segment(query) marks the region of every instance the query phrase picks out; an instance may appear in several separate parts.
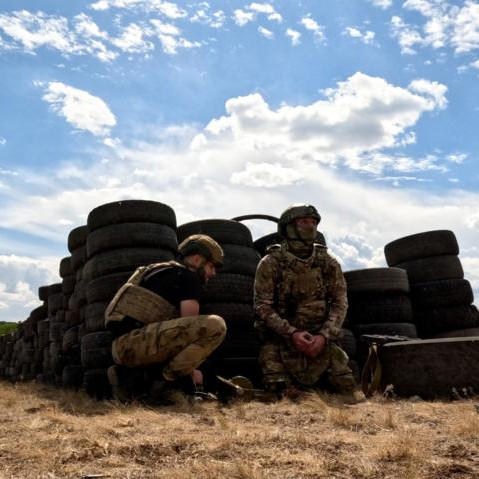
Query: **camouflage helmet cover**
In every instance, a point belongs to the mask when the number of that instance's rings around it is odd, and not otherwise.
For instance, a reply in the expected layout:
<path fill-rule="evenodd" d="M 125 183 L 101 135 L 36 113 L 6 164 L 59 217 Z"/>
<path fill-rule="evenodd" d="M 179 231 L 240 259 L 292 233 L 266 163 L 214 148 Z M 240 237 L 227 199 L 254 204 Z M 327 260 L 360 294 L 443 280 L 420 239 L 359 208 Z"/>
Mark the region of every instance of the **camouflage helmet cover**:
<path fill-rule="evenodd" d="M 188 237 L 182 241 L 178 247 L 179 254 L 183 257 L 194 254 L 200 254 L 205 257 L 206 260 L 211 261 L 218 267 L 223 266 L 224 256 L 222 248 L 214 239 L 209 236 L 202 234 L 196 234 Z"/>
<path fill-rule="evenodd" d="M 295 203 L 286 208 L 281 215 L 278 221 L 278 234 L 285 238 L 286 236 L 286 229 L 287 225 L 292 223 L 297 218 L 311 217 L 317 220 L 318 224 L 320 222 L 321 218 L 317 210 L 313 205 L 301 203 Z"/>

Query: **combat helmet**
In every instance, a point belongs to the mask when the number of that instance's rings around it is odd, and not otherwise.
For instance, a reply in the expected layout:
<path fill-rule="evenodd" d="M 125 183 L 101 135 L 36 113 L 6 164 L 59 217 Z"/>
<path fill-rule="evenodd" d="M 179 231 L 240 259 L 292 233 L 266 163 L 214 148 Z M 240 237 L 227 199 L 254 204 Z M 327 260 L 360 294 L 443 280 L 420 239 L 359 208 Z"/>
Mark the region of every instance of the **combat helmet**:
<path fill-rule="evenodd" d="M 224 255 L 222 248 L 214 239 L 209 236 L 202 234 L 196 234 L 188 237 L 181 242 L 178 248 L 178 252 L 181 257 L 185 257 L 194 254 L 200 254 L 205 257 L 207 261 L 212 261 L 216 267 L 220 267 L 223 265 Z"/>
<path fill-rule="evenodd" d="M 313 205 L 301 203 L 295 203 L 286 208 L 281 215 L 278 221 L 278 233 L 281 237 L 286 238 L 286 229 L 287 225 L 292 223 L 296 218 L 310 217 L 315 218 L 319 224 L 321 217 L 316 209 Z"/>

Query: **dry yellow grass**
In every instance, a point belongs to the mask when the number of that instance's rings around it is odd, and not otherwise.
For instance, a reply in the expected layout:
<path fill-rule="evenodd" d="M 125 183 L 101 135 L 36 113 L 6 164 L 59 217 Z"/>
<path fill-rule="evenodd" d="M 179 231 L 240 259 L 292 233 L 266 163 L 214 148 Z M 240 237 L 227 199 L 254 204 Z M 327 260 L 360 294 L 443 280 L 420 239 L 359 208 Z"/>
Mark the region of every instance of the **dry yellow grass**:
<path fill-rule="evenodd" d="M 84 395 L 35 384 L 12 384 L 0 382 L 0 478 L 168 478 L 177 479 L 200 478 L 208 479 L 321 478 L 399 478 L 403 479 L 436 478 L 479 478 L 479 417 L 477 401 L 469 400 L 450 402 L 394 401 L 377 398 L 362 404 L 351 406 L 342 404 L 340 398 L 326 395 L 310 395 L 296 404 L 286 400 L 274 404 L 240 403 L 225 407 L 212 403 L 191 406 L 183 400 L 173 407 L 151 409 L 136 405 L 126 407 L 114 402 L 97 402 Z"/>

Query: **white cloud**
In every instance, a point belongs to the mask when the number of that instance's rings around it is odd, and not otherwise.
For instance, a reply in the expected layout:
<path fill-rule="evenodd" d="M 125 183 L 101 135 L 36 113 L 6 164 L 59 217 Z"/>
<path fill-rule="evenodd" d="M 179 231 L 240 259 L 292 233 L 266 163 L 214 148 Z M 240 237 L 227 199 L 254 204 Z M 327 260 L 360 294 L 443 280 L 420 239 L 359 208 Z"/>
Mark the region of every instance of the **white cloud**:
<path fill-rule="evenodd" d="M 307 30 L 312 31 L 317 40 L 319 40 L 323 41 L 325 38 L 324 31 L 324 27 L 319 25 L 317 22 L 308 16 L 309 17 L 303 17 L 300 22 Z"/>
<path fill-rule="evenodd" d="M 289 37 L 291 40 L 292 46 L 296 46 L 300 44 L 300 41 L 301 33 L 295 30 L 288 28 L 285 33 L 285 35 Z"/>
<path fill-rule="evenodd" d="M 234 11 L 234 15 L 233 17 L 236 24 L 241 27 L 254 20 L 255 16 L 254 12 L 248 12 L 241 9 L 237 9 Z"/>
<path fill-rule="evenodd" d="M 4 137 L 0 137 L 0 144 L 1 146 L 5 146 L 7 141 Z"/>
<path fill-rule="evenodd" d="M 222 10 L 218 10 L 212 13 L 210 11 L 210 6 L 205 2 L 203 2 L 196 12 L 190 17 L 190 21 L 194 23 L 198 23 L 208 25 L 213 28 L 222 28 L 226 21 L 226 15 Z"/>
<path fill-rule="evenodd" d="M 380 8 L 385 9 L 389 8 L 393 3 L 392 0 L 370 0 L 372 4 Z"/>
<path fill-rule="evenodd" d="M 143 10 L 149 12 L 158 12 L 169 18 L 175 19 L 182 18 L 187 16 L 187 12 L 176 4 L 171 2 L 167 2 L 159 0 L 100 0 L 90 5 L 90 9 L 101 11 L 107 10 L 111 8 L 134 10 Z"/>
<path fill-rule="evenodd" d="M 469 155 L 468 154 L 460 153 L 456 153 L 454 154 L 450 154 L 446 156 L 446 159 L 452 163 L 461 164 L 467 159 Z"/>
<path fill-rule="evenodd" d="M 41 303 L 38 298 L 38 287 L 60 281 L 58 274 L 59 260 L 52 258 L 36 259 L 24 256 L 10 255 L 0 255 L 0 320 L 15 322 L 25 320 L 28 316 L 29 312 Z"/>
<path fill-rule="evenodd" d="M 78 129 L 88 131 L 96 136 L 105 136 L 109 134 L 110 130 L 116 123 L 115 117 L 103 100 L 94 96 L 87 92 L 64 84 L 60 82 L 49 82 L 45 89 L 46 92 L 42 98 L 51 105 L 52 109 L 58 114 L 66 119 L 66 121 Z"/>
<path fill-rule="evenodd" d="M 352 37 L 353 38 L 357 38 L 359 39 L 366 44 L 369 44 L 373 42 L 375 37 L 375 33 L 372 31 L 368 30 L 363 33 L 358 28 L 354 27 L 346 27 L 346 28 L 343 33 L 344 35 L 348 35 Z"/>
<path fill-rule="evenodd" d="M 179 49 L 189 49 L 202 47 L 200 42 L 192 42 L 186 39 L 181 37 L 177 37 L 170 35 L 166 35 L 160 34 L 158 37 L 162 45 L 163 50 L 166 54 L 173 55 L 177 54 Z"/>
<path fill-rule="evenodd" d="M 244 171 L 232 173 L 231 180 L 233 184 L 257 187 L 276 188 L 274 187 L 289 185 L 299 182 L 302 178 L 301 174 L 293 168 L 286 168 L 277 163 L 273 164 L 269 163 L 247 163 Z"/>
<path fill-rule="evenodd" d="M 402 5 L 406 9 L 419 12 L 426 19 L 423 24 L 414 26 L 406 24 L 400 17 L 394 16 L 391 21 L 393 36 L 398 38 L 403 53 L 410 54 L 415 52 L 414 47 L 430 47 L 434 49 L 445 48 L 453 48 L 455 53 L 466 53 L 479 49 L 479 4 L 471 0 L 465 0 L 462 6 L 452 4 L 445 1 L 431 0 L 408 0 Z"/>
<path fill-rule="evenodd" d="M 228 100 L 226 107 L 228 116 L 211 121 L 206 130 L 214 136 L 233 136 L 237 142 L 262 148 L 273 147 L 284 152 L 292 161 L 304 158 L 311 158 L 327 164 L 343 162 L 352 168 L 369 170 L 369 166 L 376 163 L 371 160 L 371 154 L 380 152 L 383 148 L 392 147 L 404 141 L 404 134 L 408 139 L 408 129 L 414 126 L 422 113 L 442 108 L 446 105 L 445 91 L 440 84 L 419 80 L 412 83 L 411 89 L 396 87 L 379 78 L 366 75 L 358 72 L 344 82 L 339 82 L 336 88 L 324 91 L 325 99 L 306 106 L 291 107 L 286 105 L 273 111 L 259 94 L 255 94 Z"/>
<path fill-rule="evenodd" d="M 261 26 L 259 27 L 258 28 L 258 32 L 263 36 L 268 39 L 272 39 L 274 36 L 273 32 Z"/>
<path fill-rule="evenodd" d="M 125 28 L 119 38 L 112 39 L 112 43 L 119 48 L 124 51 L 129 52 L 146 52 L 154 49 L 154 45 L 151 42 L 144 40 L 145 32 L 139 25 L 132 23 Z"/>
<path fill-rule="evenodd" d="M 275 21 L 281 23 L 283 19 L 279 13 L 275 11 L 274 7 L 270 4 L 260 3 L 251 3 L 247 8 L 252 11 L 256 13 L 262 13 L 267 15 L 267 19 L 271 21 Z"/>
<path fill-rule="evenodd" d="M 65 56 L 90 54 L 105 62 L 113 60 L 117 55 L 108 49 L 101 40 L 107 40 L 107 34 L 99 29 L 90 18 L 83 14 L 74 17 L 75 31 L 69 30 L 68 20 L 63 17 L 50 15 L 40 12 L 34 14 L 25 11 L 14 12 L 10 15 L 0 13 L 0 28 L 16 42 L 27 53 L 34 54 L 38 48 L 47 47 L 59 51 Z"/>

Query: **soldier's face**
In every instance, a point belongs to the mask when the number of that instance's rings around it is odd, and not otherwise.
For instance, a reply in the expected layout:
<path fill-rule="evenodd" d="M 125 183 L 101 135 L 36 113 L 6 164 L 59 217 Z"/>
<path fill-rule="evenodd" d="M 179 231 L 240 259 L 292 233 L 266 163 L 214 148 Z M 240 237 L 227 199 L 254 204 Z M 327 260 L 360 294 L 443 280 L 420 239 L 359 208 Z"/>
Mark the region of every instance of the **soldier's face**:
<path fill-rule="evenodd" d="M 211 261 L 206 261 L 204 268 L 206 280 L 208 280 L 214 278 L 216 275 L 216 268 L 215 264 Z"/>
<path fill-rule="evenodd" d="M 303 229 L 309 229 L 316 228 L 318 223 L 316 219 L 312 217 L 302 217 L 304 218 L 299 218 L 295 220 L 296 226 Z"/>

